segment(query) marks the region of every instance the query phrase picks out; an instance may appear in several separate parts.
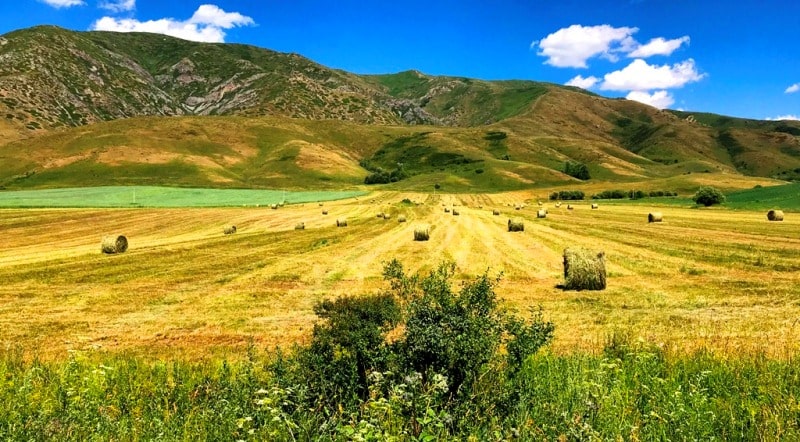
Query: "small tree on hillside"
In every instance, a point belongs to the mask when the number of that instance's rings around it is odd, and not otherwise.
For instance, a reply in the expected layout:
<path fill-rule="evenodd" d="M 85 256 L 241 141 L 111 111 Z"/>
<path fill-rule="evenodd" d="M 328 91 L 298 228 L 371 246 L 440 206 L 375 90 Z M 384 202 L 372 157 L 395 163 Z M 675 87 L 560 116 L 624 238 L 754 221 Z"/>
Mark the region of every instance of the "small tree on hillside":
<path fill-rule="evenodd" d="M 693 199 L 694 202 L 699 205 L 701 204 L 707 207 L 716 204 L 722 204 L 725 200 L 725 195 L 719 190 L 713 187 L 705 186 L 700 188 L 694 196 Z"/>
<path fill-rule="evenodd" d="M 582 180 L 590 180 L 590 174 L 588 168 L 585 164 L 571 161 L 566 161 L 564 169 L 564 173 L 575 178 Z"/>

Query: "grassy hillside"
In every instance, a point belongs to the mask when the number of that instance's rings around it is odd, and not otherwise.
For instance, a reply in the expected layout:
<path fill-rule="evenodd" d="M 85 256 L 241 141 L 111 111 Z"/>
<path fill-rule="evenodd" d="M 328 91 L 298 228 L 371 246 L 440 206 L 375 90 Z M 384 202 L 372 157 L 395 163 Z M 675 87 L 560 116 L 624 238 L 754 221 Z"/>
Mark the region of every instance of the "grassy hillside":
<path fill-rule="evenodd" d="M 727 197 L 725 205 L 729 207 L 747 209 L 759 209 L 763 210 L 776 209 L 791 210 L 795 212 L 800 212 L 800 182 L 779 186 L 760 187 L 729 193 Z"/>

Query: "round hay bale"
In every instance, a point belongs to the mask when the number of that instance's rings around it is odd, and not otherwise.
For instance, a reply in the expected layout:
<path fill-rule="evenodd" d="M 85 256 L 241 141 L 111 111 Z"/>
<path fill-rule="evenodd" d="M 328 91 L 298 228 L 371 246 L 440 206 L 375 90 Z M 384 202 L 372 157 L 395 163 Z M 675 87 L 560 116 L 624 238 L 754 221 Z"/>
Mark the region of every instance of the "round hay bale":
<path fill-rule="evenodd" d="M 414 228 L 413 236 L 414 234 L 414 241 L 428 241 L 429 239 L 429 230 L 430 230 L 428 226 L 418 226 Z"/>
<path fill-rule="evenodd" d="M 478 209 L 479 207 L 479 209 L 483 209 L 483 205 L 479 205 Z"/>
<path fill-rule="evenodd" d="M 543 209 L 541 209 L 537 211 L 537 218 L 546 218 L 547 214 L 547 211 Z"/>
<path fill-rule="evenodd" d="M 573 210 L 573 206 L 569 204 L 567 206 L 568 211 L 569 210 Z"/>
<path fill-rule="evenodd" d="M 400 215 L 399 217 L 398 215 L 398 223 L 402 223 L 406 222 L 406 217 L 404 215 Z"/>
<path fill-rule="evenodd" d="M 326 215 L 328 214 L 328 210 L 322 210 L 322 215 Z"/>
<path fill-rule="evenodd" d="M 455 216 L 459 216 L 460 214 L 460 212 L 458 210 L 454 209 L 452 211 L 452 215 Z"/>
<path fill-rule="evenodd" d="M 450 208 L 446 207 L 445 206 L 444 212 L 446 213 L 450 213 Z"/>
<path fill-rule="evenodd" d="M 515 218 L 513 219 L 509 219 L 508 222 L 508 231 L 511 232 L 520 232 L 524 231 L 524 221 L 520 218 Z"/>
<path fill-rule="evenodd" d="M 102 238 L 101 249 L 102 253 L 108 254 L 112 254 L 123 253 L 127 250 L 128 246 L 128 241 L 126 237 L 122 235 L 107 235 Z"/>
<path fill-rule="evenodd" d="M 346 227 L 347 225 L 347 219 L 345 218 L 337 218 L 336 222 L 336 226 L 339 227 Z"/>
<path fill-rule="evenodd" d="M 278 206 L 277 204 L 271 204 L 271 209 L 275 210 L 279 207 Z"/>
<path fill-rule="evenodd" d="M 496 216 L 500 215 L 500 211 L 496 209 L 494 210 L 493 211 L 493 215 Z"/>
<path fill-rule="evenodd" d="M 321 203 L 320 201 L 319 206 L 322 207 L 323 205 L 322 201 Z"/>
<path fill-rule="evenodd" d="M 521 208 L 522 207 L 518 204 L 516 205 L 515 206 L 515 210 L 520 210 Z"/>
<path fill-rule="evenodd" d="M 383 215 L 383 219 L 386 220 L 392 219 L 391 218 L 391 214 L 387 213 L 384 213 Z"/>
<path fill-rule="evenodd" d="M 224 226 L 223 233 L 226 235 L 228 235 L 236 233 L 237 229 L 235 225 Z"/>
<path fill-rule="evenodd" d="M 538 206 L 542 206 L 543 204 L 543 202 L 541 201 L 539 201 L 537 202 Z"/>
<path fill-rule="evenodd" d="M 648 214 L 648 221 L 649 223 L 662 222 L 663 220 L 663 214 L 660 212 L 652 212 Z"/>
<path fill-rule="evenodd" d="M 599 208 L 598 204 L 594 203 L 592 204 L 591 205 L 591 209 L 597 209 Z"/>
<path fill-rule="evenodd" d="M 295 225 L 295 230 L 304 230 L 305 228 L 304 222 L 301 222 Z"/>
<path fill-rule="evenodd" d="M 560 208 L 561 204 L 561 202 L 557 202 L 556 204 L 555 202 L 555 207 Z"/>
<path fill-rule="evenodd" d="M 377 214 L 377 218 L 382 218 L 384 217 L 384 213 L 382 212 L 381 212 Z"/>
<path fill-rule="evenodd" d="M 767 217 L 769 221 L 783 221 L 784 219 L 784 212 L 781 210 L 771 210 L 767 213 Z"/>
<path fill-rule="evenodd" d="M 563 255 L 564 275 L 565 281 L 564 288 L 567 290 L 602 290 L 606 288 L 606 272 L 604 256 L 604 251 L 596 252 L 580 247 L 574 248 L 566 248 Z"/>

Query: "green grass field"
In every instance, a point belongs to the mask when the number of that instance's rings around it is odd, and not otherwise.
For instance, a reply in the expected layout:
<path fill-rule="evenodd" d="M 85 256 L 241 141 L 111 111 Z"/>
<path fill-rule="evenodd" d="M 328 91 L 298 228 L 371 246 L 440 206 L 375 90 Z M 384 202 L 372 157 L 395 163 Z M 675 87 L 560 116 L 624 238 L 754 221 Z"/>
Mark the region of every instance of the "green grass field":
<path fill-rule="evenodd" d="M 747 190 L 733 192 L 727 195 L 726 206 L 737 209 L 764 210 L 771 209 L 795 210 L 800 210 L 800 182 L 778 186 L 760 187 Z"/>
<path fill-rule="evenodd" d="M 103 187 L 52 189 L 0 192 L 0 207 L 9 208 L 39 207 L 102 208 L 133 207 L 171 208 L 178 207 L 226 207 L 267 205 L 282 203 L 293 204 L 344 199 L 363 195 L 367 192 L 355 191 L 287 191 L 275 190 L 176 188 L 149 186 L 111 186 Z"/>

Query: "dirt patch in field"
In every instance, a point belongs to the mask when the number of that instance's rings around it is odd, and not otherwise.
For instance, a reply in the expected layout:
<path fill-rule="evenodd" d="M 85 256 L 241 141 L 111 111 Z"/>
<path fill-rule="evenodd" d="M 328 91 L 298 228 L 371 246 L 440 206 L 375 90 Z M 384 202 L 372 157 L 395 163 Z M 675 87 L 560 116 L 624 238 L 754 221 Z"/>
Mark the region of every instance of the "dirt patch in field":
<path fill-rule="evenodd" d="M 335 151 L 323 145 L 305 142 L 306 141 L 295 140 L 286 144 L 286 146 L 298 148 L 298 153 L 295 161 L 298 167 L 307 170 L 313 170 L 329 174 L 333 172 L 337 174 L 352 175 L 359 175 L 363 174 L 363 170 L 358 165 L 356 160 L 343 153 Z"/>

